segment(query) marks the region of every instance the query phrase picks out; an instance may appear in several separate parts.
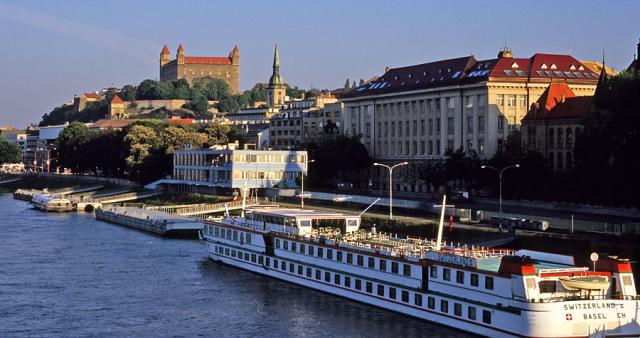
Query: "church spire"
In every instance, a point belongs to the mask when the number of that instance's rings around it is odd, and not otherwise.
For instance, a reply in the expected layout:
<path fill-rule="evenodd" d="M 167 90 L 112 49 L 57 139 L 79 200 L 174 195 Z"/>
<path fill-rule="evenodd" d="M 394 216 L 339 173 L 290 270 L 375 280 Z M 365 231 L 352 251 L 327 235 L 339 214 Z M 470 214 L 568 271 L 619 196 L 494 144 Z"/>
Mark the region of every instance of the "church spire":
<path fill-rule="evenodd" d="M 269 81 L 269 87 L 283 86 L 283 82 L 280 73 L 279 54 L 278 45 L 275 45 L 274 59 L 273 64 L 273 72 L 271 77 Z"/>

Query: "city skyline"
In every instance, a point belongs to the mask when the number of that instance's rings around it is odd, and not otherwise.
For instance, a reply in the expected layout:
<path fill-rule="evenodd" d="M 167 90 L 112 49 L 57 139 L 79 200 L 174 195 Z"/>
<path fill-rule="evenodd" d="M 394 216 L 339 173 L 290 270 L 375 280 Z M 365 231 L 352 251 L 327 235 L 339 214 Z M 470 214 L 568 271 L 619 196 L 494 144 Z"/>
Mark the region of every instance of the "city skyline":
<path fill-rule="evenodd" d="M 618 70 L 624 69 L 632 60 L 639 33 L 625 29 L 633 26 L 633 15 L 640 7 L 636 2 L 607 3 L 603 9 L 597 1 L 560 3 L 543 2 L 511 8 L 507 3 L 457 3 L 457 5 L 406 1 L 398 5 L 376 2 L 365 8 L 354 3 L 329 2 L 321 8 L 294 2 L 260 3 L 248 1 L 237 4 L 193 2 L 187 7 L 178 3 L 162 2 L 110 3 L 110 7 L 86 6 L 74 1 L 54 4 L 36 1 L 14 2 L 0 2 L 0 35 L 12 52 L 0 54 L 0 60 L 5 66 L 2 71 L 0 123 L 23 127 L 30 122 L 37 123 L 43 114 L 71 99 L 74 95 L 108 86 L 137 85 L 142 79 L 158 79 L 158 59 L 160 50 L 166 42 L 173 55 L 180 42 L 191 55 L 224 55 L 236 44 L 241 52 L 240 90 L 250 89 L 256 82 L 267 82 L 271 71 L 273 45 L 280 45 L 282 75 L 285 82 L 303 88 L 336 88 L 342 86 L 346 78 L 356 80 L 382 74 L 385 66 L 397 67 L 474 54 L 481 59 L 493 58 L 506 43 L 516 57 L 529 57 L 535 52 L 571 54 L 580 60 L 600 60 L 604 49 L 606 64 Z"/>

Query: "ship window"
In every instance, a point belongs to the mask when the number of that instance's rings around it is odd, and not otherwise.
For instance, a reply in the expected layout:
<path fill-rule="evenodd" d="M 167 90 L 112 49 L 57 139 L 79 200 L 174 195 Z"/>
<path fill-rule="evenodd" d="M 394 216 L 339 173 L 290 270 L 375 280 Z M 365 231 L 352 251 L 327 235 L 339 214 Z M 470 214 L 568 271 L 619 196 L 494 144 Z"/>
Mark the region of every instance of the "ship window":
<path fill-rule="evenodd" d="M 294 265 L 293 263 L 289 263 L 289 271 L 290 273 L 294 273 Z"/>
<path fill-rule="evenodd" d="M 368 257 L 368 268 L 374 269 L 375 267 L 375 259 L 372 257 Z"/>
<path fill-rule="evenodd" d="M 462 284 L 464 284 L 464 272 L 462 271 L 456 271 L 456 282 Z"/>
<path fill-rule="evenodd" d="M 250 233 L 245 233 L 245 241 L 247 244 L 251 244 L 251 237 L 252 237 Z"/>
<path fill-rule="evenodd" d="M 325 272 L 325 282 L 330 282 L 331 276 L 330 272 Z"/>
<path fill-rule="evenodd" d="M 264 261 L 264 260 L 263 256 L 258 256 L 258 263 L 259 265 L 263 265 Z"/>
<path fill-rule="evenodd" d="M 317 257 L 322 258 L 324 258 L 324 255 L 323 248 L 319 247 L 317 250 Z"/>
<path fill-rule="evenodd" d="M 314 255 L 314 248 L 313 246 L 309 246 L 308 249 L 308 254 L 312 256 Z"/>
<path fill-rule="evenodd" d="M 279 250 L 280 246 L 280 239 L 276 239 L 275 244 L 276 244 L 276 248 L 278 248 Z"/>
<path fill-rule="evenodd" d="M 457 316 L 462 316 L 462 305 L 459 303 L 454 303 L 454 314 Z"/>
<path fill-rule="evenodd" d="M 343 252 L 341 251 L 337 251 L 336 254 L 336 260 L 342 262 L 342 260 Z"/>
<path fill-rule="evenodd" d="M 334 277 L 334 284 L 339 285 L 340 285 L 341 280 L 340 276 L 341 277 L 339 274 L 335 274 Z"/>
<path fill-rule="evenodd" d="M 411 266 L 408 264 L 404 264 L 403 267 L 403 275 L 406 276 L 411 276 Z"/>
<path fill-rule="evenodd" d="M 491 312 L 487 310 L 483 310 L 483 317 L 482 321 L 487 324 L 491 324 Z"/>
<path fill-rule="evenodd" d="M 281 269 L 282 271 L 286 271 L 286 263 L 285 261 L 281 261 Z"/>
<path fill-rule="evenodd" d="M 327 259 L 332 260 L 333 258 L 333 251 L 331 249 L 327 249 Z"/>
<path fill-rule="evenodd" d="M 448 301 L 446 300 L 441 300 L 440 305 L 440 311 L 444 313 L 447 313 L 448 311 Z"/>
<path fill-rule="evenodd" d="M 266 257 L 265 260 L 265 264 L 268 268 L 270 265 L 271 261 L 269 257 Z"/>
<path fill-rule="evenodd" d="M 238 231 L 234 230 L 233 231 L 233 241 L 238 241 Z"/>
<path fill-rule="evenodd" d="M 398 271 L 398 263 L 396 262 L 392 262 L 391 267 L 391 269 L 392 273 L 396 273 L 397 275 Z"/>
<path fill-rule="evenodd" d="M 347 261 L 348 264 L 352 264 L 353 262 L 353 254 L 351 253 L 347 253 L 346 257 Z"/>
<path fill-rule="evenodd" d="M 379 263 L 379 267 L 381 271 L 386 271 L 386 260 L 381 259 Z"/>
<path fill-rule="evenodd" d="M 256 254 L 251 254 L 251 261 L 252 263 L 256 263 Z"/>
<path fill-rule="evenodd" d="M 448 268 L 443 268 L 443 279 L 447 281 L 451 280 L 450 279 L 450 269 Z"/>
<path fill-rule="evenodd" d="M 494 288 L 494 279 L 493 277 L 485 276 L 485 288 L 491 290 L 495 289 Z"/>
<path fill-rule="evenodd" d="M 404 290 L 401 293 L 401 300 L 406 303 L 410 302 L 409 301 L 409 295 L 408 291 Z"/>
<path fill-rule="evenodd" d="M 389 298 L 394 299 L 395 301 L 396 297 L 396 288 L 392 287 L 390 287 L 389 290 Z"/>
<path fill-rule="evenodd" d="M 225 248 L 225 255 L 229 256 L 230 254 L 230 249 L 229 248 Z"/>
<path fill-rule="evenodd" d="M 302 265 L 298 265 L 297 271 L 299 275 L 303 275 L 303 267 Z"/>
<path fill-rule="evenodd" d="M 249 253 L 244 253 L 244 259 L 245 261 L 249 261 L 250 260 L 250 256 Z"/>
<path fill-rule="evenodd" d="M 295 242 L 292 242 L 291 245 L 291 251 L 296 252 L 297 250 L 297 246 Z"/>
<path fill-rule="evenodd" d="M 421 307 L 422 305 L 422 296 L 423 295 L 415 293 L 417 294 L 414 294 L 414 304 L 417 306 Z"/>
<path fill-rule="evenodd" d="M 539 283 L 540 289 L 540 293 L 555 293 L 556 291 L 556 281 L 540 281 Z"/>
<path fill-rule="evenodd" d="M 320 280 L 321 278 L 321 270 L 317 269 L 315 271 L 315 279 Z"/>
<path fill-rule="evenodd" d="M 380 296 L 384 296 L 384 285 L 380 284 L 378 284 L 377 289 L 377 294 Z"/>
<path fill-rule="evenodd" d="M 357 290 L 361 290 L 361 280 L 359 279 L 355 279 L 355 287 Z"/>
<path fill-rule="evenodd" d="M 308 267 L 306 269 L 306 277 L 311 278 L 312 276 L 312 268 Z"/>
<path fill-rule="evenodd" d="M 231 251 L 231 255 L 232 257 L 236 257 L 236 250 L 232 249 Z"/>
<path fill-rule="evenodd" d="M 476 308 L 471 306 L 469 306 L 468 309 L 468 318 L 472 320 L 476 320 Z"/>
<path fill-rule="evenodd" d="M 216 237 L 220 237 L 220 228 L 216 227 L 214 229 L 214 236 Z"/>
<path fill-rule="evenodd" d="M 479 284 L 479 278 L 478 274 L 472 273 L 470 276 L 470 284 L 473 286 L 477 287 Z"/>
<path fill-rule="evenodd" d="M 283 248 L 284 250 L 288 250 L 288 243 L 289 245 L 288 241 L 284 240 L 286 241 L 283 241 Z"/>
<path fill-rule="evenodd" d="M 357 265 L 362 266 L 364 265 L 364 257 L 361 255 L 357 255 Z"/>
<path fill-rule="evenodd" d="M 437 266 L 431 266 L 430 269 L 430 277 L 433 279 L 437 278 L 438 274 L 437 272 L 438 270 Z"/>
<path fill-rule="evenodd" d="M 345 275 L 344 284 L 345 286 L 350 288 L 351 286 L 351 281 L 350 277 L 346 276 Z"/>
<path fill-rule="evenodd" d="M 277 269 L 278 267 L 278 261 L 279 260 L 275 259 L 273 261 L 273 267 Z"/>
<path fill-rule="evenodd" d="M 427 305 L 429 309 L 435 309 L 435 299 L 436 298 L 428 296 L 430 297 L 428 297 Z"/>
<path fill-rule="evenodd" d="M 302 254 L 306 253 L 305 252 L 305 246 L 304 244 L 300 244 L 299 247 L 299 252 Z"/>
<path fill-rule="evenodd" d="M 371 293 L 372 293 L 372 283 L 370 282 L 366 282 L 366 292 Z"/>

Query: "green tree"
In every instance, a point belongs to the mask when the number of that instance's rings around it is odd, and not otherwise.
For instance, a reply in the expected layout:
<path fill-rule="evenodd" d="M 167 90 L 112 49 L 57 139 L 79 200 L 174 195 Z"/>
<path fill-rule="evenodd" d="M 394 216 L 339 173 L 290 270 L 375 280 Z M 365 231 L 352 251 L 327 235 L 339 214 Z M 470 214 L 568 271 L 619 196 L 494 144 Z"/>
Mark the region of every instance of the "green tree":
<path fill-rule="evenodd" d="M 125 101 L 126 101 L 130 102 L 135 100 L 136 96 L 136 92 L 137 88 L 135 86 L 131 85 L 124 85 L 118 95 Z"/>
<path fill-rule="evenodd" d="M 201 90 L 192 88 L 191 93 L 191 99 L 186 108 L 191 110 L 196 113 L 197 118 L 198 117 L 206 116 L 210 114 L 208 114 L 208 106 L 209 108 L 207 97 L 203 94 Z"/>
<path fill-rule="evenodd" d="M 202 130 L 207 136 L 207 145 L 210 146 L 227 143 L 229 140 L 229 135 L 231 131 L 229 125 L 217 123 L 207 124 Z"/>
<path fill-rule="evenodd" d="M 93 165 L 89 151 L 85 146 L 94 136 L 87 126 L 79 122 L 72 122 L 64 129 L 60 133 L 56 141 L 56 145 L 59 154 L 58 159 L 59 164 L 65 168 L 70 168 L 73 172 L 78 173 L 84 172 L 88 169 L 92 169 Z"/>
<path fill-rule="evenodd" d="M 325 140 L 317 144 L 310 144 L 306 147 L 309 153 L 309 158 L 314 160 L 313 169 L 309 171 L 309 181 L 312 186 L 321 187 L 333 187 L 335 182 L 344 175 L 350 173 L 354 173 L 370 166 L 372 162 L 364 145 L 356 138 L 352 138 L 344 136 L 339 136 L 334 139 Z"/>
<path fill-rule="evenodd" d="M 161 81 L 156 84 L 156 85 L 153 90 L 153 97 L 156 99 L 173 99 L 175 94 L 173 84 L 169 81 Z"/>
<path fill-rule="evenodd" d="M 4 137 L 0 137 L 0 164 L 5 163 L 15 163 L 20 162 L 21 157 L 20 154 L 20 148 L 17 144 L 8 142 Z"/>
<path fill-rule="evenodd" d="M 225 96 L 219 101 L 218 106 L 218 110 L 221 112 L 236 112 L 240 109 L 240 105 L 237 100 L 233 95 L 228 95 L 226 96 Z"/>
<path fill-rule="evenodd" d="M 125 158 L 127 165 L 132 168 L 141 167 L 145 161 L 152 155 L 152 151 L 159 148 L 162 144 L 161 139 L 153 128 L 140 125 L 136 125 L 130 128 L 130 129 L 124 138 L 127 150 L 127 155 Z"/>
<path fill-rule="evenodd" d="M 140 83 L 136 89 L 136 99 L 141 100 L 146 100 L 155 99 L 155 88 L 157 84 L 157 81 L 149 79 L 146 79 Z"/>
<path fill-rule="evenodd" d="M 187 100 L 189 99 L 191 94 L 190 91 L 190 87 L 188 82 L 184 79 L 178 79 L 180 80 L 172 81 L 172 83 L 174 87 L 174 98 L 177 99 L 182 99 Z"/>
<path fill-rule="evenodd" d="M 76 111 L 73 105 L 62 105 L 64 106 L 57 107 L 47 114 L 47 113 L 44 114 L 40 123 L 39 122 L 39 126 L 58 125 L 64 124 L 65 122 L 69 121 Z"/>
<path fill-rule="evenodd" d="M 201 77 L 203 78 L 198 78 L 193 81 L 193 88 L 199 89 L 209 100 L 219 100 L 226 96 L 231 95 L 229 84 L 225 81 L 221 79 L 210 77 Z"/>

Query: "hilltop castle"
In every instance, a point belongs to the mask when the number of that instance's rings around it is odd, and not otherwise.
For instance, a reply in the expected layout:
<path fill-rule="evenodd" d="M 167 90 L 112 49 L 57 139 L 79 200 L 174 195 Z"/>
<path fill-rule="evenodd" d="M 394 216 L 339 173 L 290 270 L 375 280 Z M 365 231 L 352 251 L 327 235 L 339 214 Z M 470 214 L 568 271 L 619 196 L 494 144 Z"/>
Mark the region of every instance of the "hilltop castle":
<path fill-rule="evenodd" d="M 171 80 L 186 79 L 191 85 L 194 79 L 208 76 L 225 80 L 230 86 L 231 93 L 237 94 L 239 91 L 239 50 L 237 46 L 225 57 L 207 57 L 185 56 L 184 52 L 184 48 L 181 43 L 177 49 L 176 58 L 171 61 L 170 51 L 165 44 L 160 54 L 160 81 Z"/>

